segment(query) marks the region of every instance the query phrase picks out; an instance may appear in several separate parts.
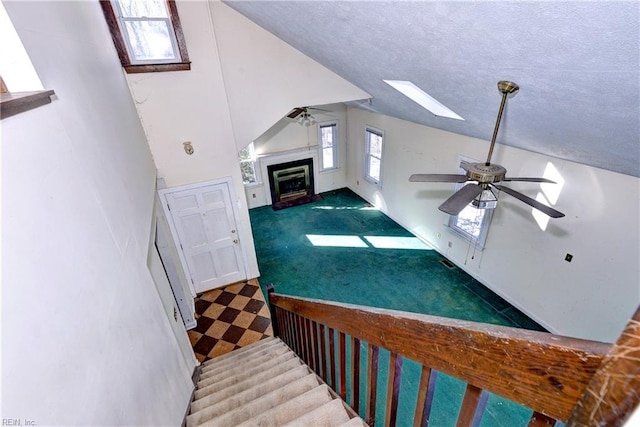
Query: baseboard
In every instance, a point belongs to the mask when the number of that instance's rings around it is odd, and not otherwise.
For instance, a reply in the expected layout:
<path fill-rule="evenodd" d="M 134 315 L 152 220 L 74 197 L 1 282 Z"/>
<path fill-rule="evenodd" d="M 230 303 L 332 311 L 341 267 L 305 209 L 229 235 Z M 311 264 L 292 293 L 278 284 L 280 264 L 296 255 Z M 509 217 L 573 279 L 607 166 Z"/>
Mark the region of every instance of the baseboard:
<path fill-rule="evenodd" d="M 195 395 L 196 387 L 200 377 L 202 369 L 202 366 L 199 364 L 194 367 L 192 375 L 193 389 L 184 414 L 183 421 L 181 426 L 186 427 L 187 423 L 187 417 L 190 411 L 190 406 L 193 401 Z"/>

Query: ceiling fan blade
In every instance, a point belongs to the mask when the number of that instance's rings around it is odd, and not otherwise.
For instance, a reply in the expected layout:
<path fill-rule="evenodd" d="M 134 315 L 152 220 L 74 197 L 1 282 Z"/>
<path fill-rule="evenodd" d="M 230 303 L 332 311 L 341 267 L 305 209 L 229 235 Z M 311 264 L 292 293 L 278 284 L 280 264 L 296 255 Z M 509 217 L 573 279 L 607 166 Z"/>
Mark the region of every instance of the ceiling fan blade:
<path fill-rule="evenodd" d="M 466 175 L 450 174 L 412 174 L 409 179 L 410 182 L 440 182 L 463 183 L 468 180 Z"/>
<path fill-rule="evenodd" d="M 475 198 L 483 192 L 482 187 L 477 184 L 470 184 L 463 187 L 444 202 L 439 207 L 440 210 L 451 215 L 457 215 Z"/>
<path fill-rule="evenodd" d="M 305 109 L 303 108 L 301 108 L 297 107 L 299 108 L 295 108 L 286 116 L 291 119 L 295 119 L 298 115 L 305 111 Z"/>
<path fill-rule="evenodd" d="M 556 184 L 556 182 L 545 178 L 534 178 L 512 177 L 506 177 L 501 180 L 504 181 L 513 181 L 526 182 L 545 183 L 549 183 Z"/>
<path fill-rule="evenodd" d="M 553 218 L 557 218 L 564 217 L 564 214 L 525 195 L 521 193 L 510 188 L 495 184 L 490 184 L 494 187 L 522 201 L 532 207 L 540 211 Z"/>

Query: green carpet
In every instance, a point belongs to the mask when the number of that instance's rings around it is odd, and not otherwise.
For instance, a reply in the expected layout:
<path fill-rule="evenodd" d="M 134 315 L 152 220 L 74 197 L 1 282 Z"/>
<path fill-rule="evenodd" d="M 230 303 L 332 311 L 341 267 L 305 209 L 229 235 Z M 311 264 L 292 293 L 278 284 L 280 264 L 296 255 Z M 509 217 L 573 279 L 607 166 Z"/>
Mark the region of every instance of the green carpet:
<path fill-rule="evenodd" d="M 446 266 L 441 255 L 423 244 L 410 233 L 347 188 L 321 194 L 324 200 L 276 211 L 269 206 L 252 209 L 250 215 L 261 276 L 259 280 L 262 286 L 272 282 L 277 293 L 421 313 L 537 330 L 545 330 L 539 325 L 460 269 Z M 440 373 L 429 426 L 454 426 L 465 386 L 463 382 Z M 490 394 L 485 414 L 478 425 L 485 427 L 526 425 L 532 411 Z M 419 377 L 419 365 L 405 359 L 400 397 L 398 425 L 411 425 Z M 381 372 L 378 390 L 380 402 L 384 402 L 386 372 Z M 378 404 L 377 420 L 384 420 L 384 405 Z M 381 351 L 380 366 L 386 366 L 389 354 Z M 364 355 L 361 366 L 367 366 Z"/>

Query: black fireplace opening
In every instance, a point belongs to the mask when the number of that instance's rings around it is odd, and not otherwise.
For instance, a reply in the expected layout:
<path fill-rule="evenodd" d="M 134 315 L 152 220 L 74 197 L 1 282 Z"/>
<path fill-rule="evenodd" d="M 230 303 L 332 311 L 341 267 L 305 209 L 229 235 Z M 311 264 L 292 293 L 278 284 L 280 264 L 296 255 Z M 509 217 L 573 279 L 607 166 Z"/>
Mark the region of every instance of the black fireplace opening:
<path fill-rule="evenodd" d="M 280 204 L 293 202 L 294 200 L 307 198 L 315 194 L 314 184 L 313 163 L 313 159 L 310 158 L 272 165 L 267 166 L 271 196 L 274 207 Z"/>

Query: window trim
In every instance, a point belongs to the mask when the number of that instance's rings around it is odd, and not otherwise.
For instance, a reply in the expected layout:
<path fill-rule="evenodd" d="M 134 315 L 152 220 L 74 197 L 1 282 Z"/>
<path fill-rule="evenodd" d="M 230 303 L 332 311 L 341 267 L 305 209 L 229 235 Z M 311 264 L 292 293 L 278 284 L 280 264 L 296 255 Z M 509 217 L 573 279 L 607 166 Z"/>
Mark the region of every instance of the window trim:
<path fill-rule="evenodd" d="M 383 130 L 367 125 L 365 128 L 365 156 L 364 179 L 369 182 L 370 182 L 379 187 L 381 186 L 383 173 L 382 174 L 383 165 L 383 161 L 385 145 L 385 134 Z M 380 169 L 379 176 L 377 180 L 370 175 L 370 157 L 379 158 L 370 154 L 370 146 L 369 133 L 376 134 L 382 138 L 382 144 L 381 151 L 379 159 L 380 163 Z"/>
<path fill-rule="evenodd" d="M 449 215 L 448 227 L 461 237 L 475 246 L 478 250 L 484 250 L 495 208 L 492 209 L 482 209 L 485 211 L 480 225 L 480 231 L 478 237 L 477 237 L 458 226 L 458 215 Z M 459 161 L 459 173 L 466 174 L 466 171 L 461 166 L 465 163 L 472 163 L 477 161 L 472 159 L 460 156 Z M 461 189 L 463 185 L 468 185 L 468 183 L 457 183 L 455 186 L 455 191 Z M 473 205 L 470 202 L 468 206 Z"/>
<path fill-rule="evenodd" d="M 177 7 L 174 0 L 165 0 L 170 19 L 172 25 L 179 56 L 179 61 L 171 62 L 164 62 L 144 64 L 132 64 L 125 39 L 121 31 L 111 0 L 100 0 L 100 4 L 102 9 L 121 63 L 127 73 L 138 73 L 191 70 L 191 63 L 188 56 L 186 43 L 177 10 Z"/>
<path fill-rule="evenodd" d="M 338 136 L 339 126 L 337 120 L 319 122 L 317 126 L 318 130 L 318 142 L 320 162 L 320 171 L 330 171 L 335 170 L 339 168 L 339 152 L 338 154 L 339 146 Z M 325 167 L 324 162 L 324 150 L 322 138 L 322 128 L 332 127 L 333 133 L 333 141 L 331 147 L 333 150 L 333 167 Z"/>

